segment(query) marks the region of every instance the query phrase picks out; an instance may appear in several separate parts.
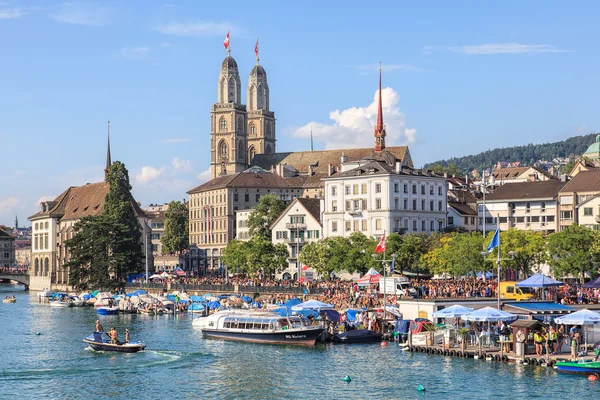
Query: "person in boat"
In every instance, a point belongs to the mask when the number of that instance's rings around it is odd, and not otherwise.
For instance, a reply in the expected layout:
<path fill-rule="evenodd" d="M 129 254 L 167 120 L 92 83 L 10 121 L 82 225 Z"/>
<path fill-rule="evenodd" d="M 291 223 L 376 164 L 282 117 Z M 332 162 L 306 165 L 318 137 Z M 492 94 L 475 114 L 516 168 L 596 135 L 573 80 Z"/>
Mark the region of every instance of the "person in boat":
<path fill-rule="evenodd" d="M 112 327 L 110 331 L 109 330 L 109 335 L 111 339 L 111 344 L 118 344 L 118 333 L 115 327 Z"/>
<path fill-rule="evenodd" d="M 130 334 L 128 329 L 125 329 L 125 343 L 129 343 L 130 341 Z"/>
<path fill-rule="evenodd" d="M 102 325 L 99 320 L 97 320 L 95 326 L 95 331 L 98 332 L 104 332 L 104 329 Z"/>

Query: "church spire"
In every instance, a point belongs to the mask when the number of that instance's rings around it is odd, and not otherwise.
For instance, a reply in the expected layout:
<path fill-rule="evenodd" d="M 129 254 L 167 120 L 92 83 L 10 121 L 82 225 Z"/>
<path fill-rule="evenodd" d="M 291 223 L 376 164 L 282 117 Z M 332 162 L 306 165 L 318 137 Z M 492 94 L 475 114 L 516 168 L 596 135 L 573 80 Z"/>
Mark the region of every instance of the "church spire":
<path fill-rule="evenodd" d="M 374 132 L 375 142 L 375 151 L 381 151 L 385 149 L 385 135 L 386 137 L 385 125 L 383 124 L 382 101 L 382 76 L 381 61 L 380 64 L 380 73 L 379 82 L 378 105 L 378 110 L 377 121 Z"/>
<path fill-rule="evenodd" d="M 107 151 L 106 166 L 104 171 L 105 173 L 105 182 L 107 181 L 108 177 L 108 170 L 112 163 L 111 161 L 110 144 L 110 121 L 108 121 L 108 136 Z"/>

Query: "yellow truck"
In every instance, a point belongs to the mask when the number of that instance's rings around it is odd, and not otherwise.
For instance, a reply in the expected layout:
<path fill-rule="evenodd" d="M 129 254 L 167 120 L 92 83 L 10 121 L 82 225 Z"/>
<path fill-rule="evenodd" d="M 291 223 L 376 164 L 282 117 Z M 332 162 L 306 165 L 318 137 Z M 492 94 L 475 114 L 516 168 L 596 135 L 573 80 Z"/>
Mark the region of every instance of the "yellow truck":
<path fill-rule="evenodd" d="M 500 281 L 500 298 L 505 299 L 521 301 L 526 300 L 531 300 L 534 298 L 534 294 L 528 293 L 526 289 L 520 288 L 514 285 L 518 282 L 512 281 Z"/>

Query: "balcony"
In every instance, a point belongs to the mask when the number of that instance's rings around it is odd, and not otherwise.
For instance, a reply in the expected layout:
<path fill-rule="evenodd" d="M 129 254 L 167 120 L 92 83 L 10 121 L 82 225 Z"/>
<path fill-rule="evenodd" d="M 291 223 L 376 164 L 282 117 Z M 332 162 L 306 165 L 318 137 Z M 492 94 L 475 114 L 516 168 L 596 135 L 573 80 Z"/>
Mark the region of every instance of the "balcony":
<path fill-rule="evenodd" d="M 300 237 L 298 238 L 284 238 L 283 241 L 284 243 L 289 244 L 303 244 L 308 243 L 308 240 L 304 237 Z"/>
<path fill-rule="evenodd" d="M 307 225 L 304 223 L 286 223 L 285 226 L 286 229 L 293 230 L 302 230 L 307 228 Z"/>
<path fill-rule="evenodd" d="M 352 209 L 347 211 L 349 215 L 361 215 L 362 213 L 362 209 Z"/>

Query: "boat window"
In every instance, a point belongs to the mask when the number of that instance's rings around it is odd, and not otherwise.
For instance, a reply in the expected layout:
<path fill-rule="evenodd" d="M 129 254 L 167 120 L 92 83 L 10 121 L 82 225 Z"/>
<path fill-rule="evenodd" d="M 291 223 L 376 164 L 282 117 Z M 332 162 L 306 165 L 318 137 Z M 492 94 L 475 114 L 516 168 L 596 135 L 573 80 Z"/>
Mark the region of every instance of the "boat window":
<path fill-rule="evenodd" d="M 244 322 L 240 322 L 239 325 L 239 329 L 246 329 L 246 323 Z"/>

